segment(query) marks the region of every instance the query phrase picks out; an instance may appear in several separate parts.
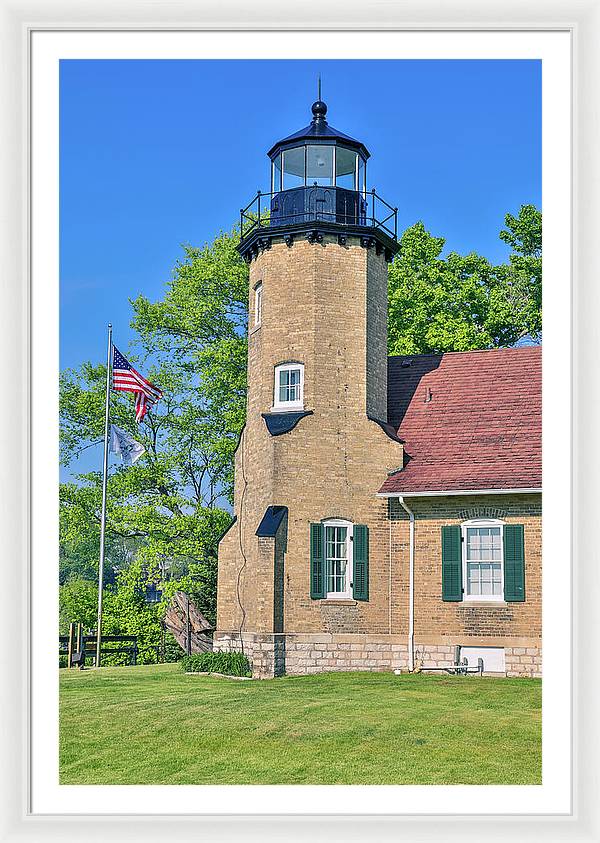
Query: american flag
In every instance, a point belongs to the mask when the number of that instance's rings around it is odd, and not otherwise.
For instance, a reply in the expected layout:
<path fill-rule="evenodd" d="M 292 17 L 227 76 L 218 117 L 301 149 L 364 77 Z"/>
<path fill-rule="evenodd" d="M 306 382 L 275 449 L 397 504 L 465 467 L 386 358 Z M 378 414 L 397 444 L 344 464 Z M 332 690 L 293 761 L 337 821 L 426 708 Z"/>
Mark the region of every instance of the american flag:
<path fill-rule="evenodd" d="M 141 422 L 149 408 L 163 396 L 162 391 L 136 371 L 129 362 L 113 344 L 112 386 L 114 390 L 135 393 L 135 404 L 136 422 Z"/>

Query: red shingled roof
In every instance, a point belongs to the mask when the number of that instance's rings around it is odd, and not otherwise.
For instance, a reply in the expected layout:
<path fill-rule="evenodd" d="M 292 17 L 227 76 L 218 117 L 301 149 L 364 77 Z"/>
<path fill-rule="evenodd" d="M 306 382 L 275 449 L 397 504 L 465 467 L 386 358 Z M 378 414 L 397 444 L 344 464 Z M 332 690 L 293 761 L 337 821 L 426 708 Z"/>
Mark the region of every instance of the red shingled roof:
<path fill-rule="evenodd" d="M 381 488 L 380 493 L 523 488 L 541 488 L 542 473 L 541 452 L 541 367 L 542 359 L 541 346 L 388 358 L 388 419 L 396 429 L 405 449 L 404 469 L 389 476 Z"/>

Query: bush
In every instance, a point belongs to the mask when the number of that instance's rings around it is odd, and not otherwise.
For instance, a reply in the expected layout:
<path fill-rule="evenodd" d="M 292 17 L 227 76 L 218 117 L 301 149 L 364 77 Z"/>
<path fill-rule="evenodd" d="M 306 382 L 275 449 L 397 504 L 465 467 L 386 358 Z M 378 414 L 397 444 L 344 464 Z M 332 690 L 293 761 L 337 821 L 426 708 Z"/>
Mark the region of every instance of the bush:
<path fill-rule="evenodd" d="M 233 676 L 251 676 L 251 671 L 250 664 L 248 659 L 245 655 L 235 652 L 208 652 L 184 656 L 180 663 L 184 672 L 209 672 L 220 673 Z"/>

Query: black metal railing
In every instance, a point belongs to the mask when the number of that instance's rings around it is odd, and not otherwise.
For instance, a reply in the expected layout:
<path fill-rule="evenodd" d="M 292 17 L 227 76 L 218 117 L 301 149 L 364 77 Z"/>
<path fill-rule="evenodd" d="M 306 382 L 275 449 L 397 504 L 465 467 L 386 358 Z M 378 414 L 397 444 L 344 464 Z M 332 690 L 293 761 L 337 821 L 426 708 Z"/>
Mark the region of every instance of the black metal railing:
<path fill-rule="evenodd" d="M 301 187 L 270 193 L 259 191 L 247 206 L 240 210 L 240 231 L 243 239 L 258 229 L 273 229 L 313 222 L 329 222 L 344 226 L 362 227 L 381 230 L 396 242 L 397 238 L 397 208 L 392 206 L 376 193 L 375 188 L 367 192 L 358 192 L 335 186 L 324 186 L 315 185 Z"/>

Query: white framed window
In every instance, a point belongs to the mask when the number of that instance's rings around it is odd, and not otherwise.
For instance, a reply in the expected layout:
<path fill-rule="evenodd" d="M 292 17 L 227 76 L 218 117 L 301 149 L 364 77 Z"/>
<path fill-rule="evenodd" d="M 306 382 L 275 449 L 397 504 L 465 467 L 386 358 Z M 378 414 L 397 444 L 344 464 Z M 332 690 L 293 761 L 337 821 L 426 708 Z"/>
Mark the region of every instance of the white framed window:
<path fill-rule="evenodd" d="M 262 305 L 263 287 L 262 282 L 258 282 L 254 289 L 254 326 L 256 327 L 260 326 L 262 319 Z"/>
<path fill-rule="evenodd" d="M 278 411 L 282 411 L 299 410 L 303 409 L 304 373 L 304 366 L 300 363 L 284 363 L 275 367 L 275 380 L 273 410 Z"/>
<path fill-rule="evenodd" d="M 504 601 L 504 522 L 493 519 L 473 519 L 462 524 L 463 569 L 464 599 L 479 601 Z"/>
<path fill-rule="evenodd" d="M 324 530 L 325 572 L 325 593 L 327 598 L 334 598 L 343 599 L 352 597 L 352 580 L 353 556 L 352 551 L 353 523 L 339 519 L 331 519 L 323 523 Z"/>

